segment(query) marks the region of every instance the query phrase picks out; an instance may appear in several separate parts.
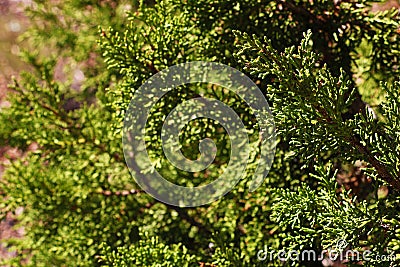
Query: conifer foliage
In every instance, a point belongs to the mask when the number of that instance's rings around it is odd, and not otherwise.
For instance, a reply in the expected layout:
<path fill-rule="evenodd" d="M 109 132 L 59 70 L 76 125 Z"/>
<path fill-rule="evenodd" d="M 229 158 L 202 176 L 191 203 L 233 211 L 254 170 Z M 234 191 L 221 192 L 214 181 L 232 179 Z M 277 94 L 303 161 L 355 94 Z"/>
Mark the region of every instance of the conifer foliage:
<path fill-rule="evenodd" d="M 291 1 L 228 0 L 86 1 L 35 1 L 26 11 L 32 21 L 31 28 L 22 36 L 26 49 L 21 56 L 29 66 L 29 70 L 20 74 L 9 86 L 14 91 L 9 94 L 10 107 L 1 109 L 0 141 L 2 145 L 9 145 L 27 152 L 24 157 L 10 163 L 0 181 L 0 216 L 13 212 L 19 221 L 16 227 L 24 227 L 24 238 L 5 240 L 9 250 L 16 250 L 16 257 L 3 261 L 10 266 L 312 266 L 323 266 L 321 261 L 311 262 L 273 257 L 262 260 L 258 257 L 260 250 L 283 251 L 312 249 L 319 253 L 331 250 L 341 241 L 345 241 L 344 251 L 371 252 L 367 260 L 350 258 L 340 261 L 350 266 L 397 266 L 400 262 L 400 74 L 400 28 L 397 9 L 372 13 L 370 1 L 295 0 Z M 229 139 L 221 126 L 208 119 L 201 119 L 183 129 L 181 138 L 183 153 L 189 158 L 198 158 L 198 141 L 212 137 L 218 148 L 217 160 L 205 172 L 187 173 L 171 168 L 162 152 L 160 130 L 165 116 L 179 103 L 202 94 L 218 99 L 233 108 L 247 128 L 252 149 L 246 175 L 229 194 L 209 205 L 191 208 L 181 208 L 158 202 L 136 185 L 124 161 L 121 139 L 124 115 L 132 97 L 145 80 L 169 66 L 197 60 L 223 63 L 243 71 L 257 84 L 270 103 L 278 134 L 275 160 L 263 184 L 254 192 L 247 191 L 259 152 L 258 128 L 254 115 L 243 100 L 223 88 L 202 85 L 178 88 L 163 98 L 152 113 L 147 126 L 148 149 L 156 168 L 172 181 L 193 186 L 218 178 L 229 160 Z M 24 208 L 22 214 L 15 214 L 20 207 Z M 390 261 L 381 255 L 391 255 Z"/>

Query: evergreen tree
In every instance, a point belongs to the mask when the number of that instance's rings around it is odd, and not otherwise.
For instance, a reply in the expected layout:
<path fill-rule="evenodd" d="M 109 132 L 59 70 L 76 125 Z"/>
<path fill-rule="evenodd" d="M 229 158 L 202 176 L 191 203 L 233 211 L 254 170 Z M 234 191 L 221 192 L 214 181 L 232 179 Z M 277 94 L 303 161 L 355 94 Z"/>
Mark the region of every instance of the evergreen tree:
<path fill-rule="evenodd" d="M 24 36 L 27 49 L 22 56 L 31 70 L 21 74 L 9 87 L 15 91 L 8 96 L 12 106 L 1 111 L 1 142 L 25 150 L 34 143 L 39 147 L 8 166 L 0 185 L 0 191 L 4 198 L 0 205 L 0 214 L 4 216 L 20 207 L 25 207 L 16 225 L 25 229 L 25 238 L 7 241 L 10 249 L 18 250 L 17 256 L 7 263 L 14 266 L 311 266 L 309 262 L 274 259 L 263 261 L 257 257 L 259 250 L 284 251 L 312 249 L 319 252 L 334 248 L 338 241 L 346 241 L 346 249 L 360 252 L 371 250 L 370 260 L 361 261 L 364 266 L 394 266 L 400 262 L 380 259 L 380 255 L 400 254 L 399 206 L 400 174 L 399 26 L 396 10 L 370 12 L 371 1 L 269 1 L 193 0 L 127 1 L 72 1 L 66 2 L 36 1 L 28 11 L 33 25 Z M 151 114 L 147 128 L 148 148 L 157 170 L 176 183 L 195 186 L 217 178 L 229 162 L 229 138 L 220 125 L 208 119 L 200 119 L 188 124 L 180 136 L 183 153 L 190 159 L 198 158 L 198 141 L 212 137 L 218 145 L 217 159 L 206 171 L 190 173 L 172 168 L 162 150 L 160 132 L 165 116 L 178 104 L 201 94 L 218 99 L 233 108 L 245 125 L 252 148 L 246 175 L 230 193 L 209 205 L 191 208 L 176 207 L 154 200 L 134 182 L 125 163 L 121 141 L 124 115 L 132 96 L 149 77 L 170 66 L 197 60 L 220 62 L 244 71 L 254 80 L 270 103 L 279 135 L 274 164 L 262 185 L 253 193 L 248 190 L 260 151 L 258 124 L 253 113 L 241 98 L 217 86 L 200 85 L 178 88 L 164 97 Z M 350 259 L 349 266 L 361 263 Z"/>

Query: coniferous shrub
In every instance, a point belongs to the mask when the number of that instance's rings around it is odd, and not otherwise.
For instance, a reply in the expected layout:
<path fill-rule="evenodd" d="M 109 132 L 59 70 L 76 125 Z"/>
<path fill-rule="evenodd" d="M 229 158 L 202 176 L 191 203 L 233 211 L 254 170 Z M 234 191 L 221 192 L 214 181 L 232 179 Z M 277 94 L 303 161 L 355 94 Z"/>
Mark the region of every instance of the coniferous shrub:
<path fill-rule="evenodd" d="M 319 252 L 333 248 L 340 239 L 346 241 L 347 249 L 372 252 L 370 261 L 363 261 L 364 266 L 394 266 L 399 263 L 377 259 L 379 255 L 400 254 L 399 205 L 400 175 L 399 25 L 396 10 L 372 13 L 369 1 L 204 1 L 86 1 L 35 1 L 29 12 L 33 25 L 24 36 L 28 49 L 22 56 L 30 66 L 30 71 L 20 75 L 9 87 L 15 92 L 9 95 L 11 107 L 1 111 L 1 142 L 24 150 L 34 143 L 38 148 L 10 165 L 1 181 L 0 191 L 4 197 L 1 203 L 1 216 L 24 206 L 17 227 L 25 227 L 25 238 L 7 241 L 10 249 L 16 249 L 19 255 L 8 263 L 13 266 L 274 266 L 290 265 L 310 266 L 310 262 L 257 259 L 259 250 L 296 250 L 313 249 Z M 195 185 L 218 178 L 229 159 L 229 141 L 226 134 L 221 134 L 221 126 L 207 119 L 188 125 L 181 137 L 183 152 L 190 158 L 198 157 L 198 141 L 207 137 L 216 139 L 220 153 L 208 172 L 188 173 L 171 168 L 162 152 L 159 134 L 164 118 L 177 104 L 201 94 L 219 99 L 233 108 L 243 121 L 249 134 L 252 150 L 246 175 L 229 194 L 209 205 L 191 208 L 176 207 L 156 201 L 135 184 L 124 161 L 121 140 L 124 115 L 131 98 L 147 78 L 172 65 L 198 60 L 220 62 L 244 71 L 251 77 L 268 99 L 275 119 L 278 137 L 275 159 L 267 178 L 255 192 L 248 192 L 250 178 L 255 169 L 260 147 L 258 126 L 248 106 L 238 97 L 221 88 L 200 85 L 178 89 L 167 95 L 151 115 L 147 129 L 150 152 L 157 169 L 174 182 Z M 374 100 L 372 94 L 383 96 Z"/>

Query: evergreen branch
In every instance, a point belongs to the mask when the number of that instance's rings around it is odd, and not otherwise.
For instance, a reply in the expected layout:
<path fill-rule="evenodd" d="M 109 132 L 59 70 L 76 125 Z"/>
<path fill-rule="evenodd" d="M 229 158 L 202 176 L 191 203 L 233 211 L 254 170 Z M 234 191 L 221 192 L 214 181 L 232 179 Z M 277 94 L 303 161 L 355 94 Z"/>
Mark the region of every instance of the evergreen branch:
<path fill-rule="evenodd" d="M 343 138 L 347 141 L 347 142 L 359 151 L 360 153 L 366 157 L 368 162 L 375 168 L 381 178 L 390 184 L 394 188 L 400 192 L 400 179 L 392 176 L 385 165 L 383 164 L 377 159 L 375 157 L 368 148 L 361 143 L 359 139 L 354 135 Z M 336 124 L 328 115 L 327 111 L 321 107 L 316 105 L 312 106 L 324 117 L 325 121 L 329 123 Z"/>
<path fill-rule="evenodd" d="M 159 202 L 163 204 L 169 209 L 175 210 L 182 219 L 186 221 L 191 225 L 197 227 L 200 231 L 204 233 L 204 234 L 211 235 L 211 231 L 204 225 L 196 220 L 191 216 L 189 215 L 185 209 L 162 202 Z M 129 161 L 131 162 L 130 166 L 135 172 L 135 174 L 139 176 L 143 176 L 143 174 L 140 168 L 134 160 Z M 147 181 L 147 179 L 140 179 L 143 181 Z M 151 185 L 147 185 L 148 188 L 151 188 Z"/>
<path fill-rule="evenodd" d="M 394 188 L 398 191 L 400 191 L 400 178 L 398 177 L 392 177 L 387 169 L 388 168 L 377 159 L 374 156 L 371 152 L 366 146 L 362 145 L 360 141 L 357 137 L 353 135 L 345 139 L 352 145 L 352 146 L 358 150 L 361 154 L 366 156 L 368 162 L 375 168 L 379 175 L 383 179 L 387 182 Z"/>
<path fill-rule="evenodd" d="M 324 144 L 323 140 L 327 138 L 326 133 L 333 137 L 331 145 L 325 144 L 317 147 L 325 147 L 325 152 L 329 148 L 339 150 L 336 144 L 354 147 L 376 170 L 381 178 L 397 190 L 400 190 L 400 179 L 392 176 L 387 166 L 377 159 L 367 146 L 362 145 L 361 140 L 352 134 L 356 130 L 365 130 L 366 126 L 362 125 L 360 119 L 348 119 L 352 126 L 347 125 L 347 122 L 343 121 L 343 113 L 352 103 L 351 95 L 347 96 L 349 83 L 342 72 L 340 77 L 334 77 L 326 68 L 318 69 L 316 64 L 318 56 L 312 51 L 308 44 L 311 37 L 311 31 L 309 31 L 294 54 L 295 47 L 287 48 L 283 54 L 273 48 L 270 40 L 264 40 L 264 44 L 255 36 L 251 37 L 245 33 L 234 32 L 245 44 L 239 45 L 240 50 L 236 55 L 240 60 L 245 62 L 245 69 L 250 70 L 261 78 L 265 78 L 267 74 L 271 74 L 278 78 L 278 85 L 269 85 L 275 95 L 275 103 L 281 106 L 274 107 L 274 112 L 285 119 L 281 128 L 281 133 L 290 134 L 290 130 L 285 129 L 288 123 L 296 129 L 295 136 L 296 140 L 292 140 L 292 144 L 296 143 L 300 152 L 304 150 L 306 144 L 312 145 L 315 151 L 315 141 Z M 296 127 L 300 121 L 292 119 L 294 110 L 298 112 L 304 127 Z M 343 130 L 346 126 L 353 129 L 350 134 L 343 135 Z M 299 129 L 309 129 L 305 134 Z M 283 95 L 289 96 L 291 100 L 286 99 Z M 290 97 L 287 92 L 293 93 Z"/>

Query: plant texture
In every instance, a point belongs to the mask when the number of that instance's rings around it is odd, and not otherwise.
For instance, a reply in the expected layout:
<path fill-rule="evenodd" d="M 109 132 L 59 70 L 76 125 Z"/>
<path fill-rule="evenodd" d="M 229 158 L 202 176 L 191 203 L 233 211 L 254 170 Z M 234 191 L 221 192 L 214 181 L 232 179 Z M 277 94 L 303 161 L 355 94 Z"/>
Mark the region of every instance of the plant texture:
<path fill-rule="evenodd" d="M 276 257 L 260 260 L 257 253 L 266 248 L 276 251 L 312 249 L 320 253 L 332 250 L 339 240 L 347 241 L 343 251 L 372 251 L 368 260 L 345 259 L 340 262 L 351 266 L 398 266 L 399 257 L 388 260 L 378 256 L 400 254 L 400 167 L 399 32 L 398 11 L 371 12 L 371 1 L 276 1 L 186 0 L 130 1 L 126 0 L 72 1 L 34 1 L 27 12 L 32 22 L 30 29 L 21 37 L 26 49 L 21 55 L 30 69 L 11 81 L 10 106 L 1 110 L 0 142 L 26 151 L 25 156 L 9 164 L 0 182 L 0 216 L 12 213 L 19 219 L 16 227 L 25 227 L 24 238 L 5 240 L 9 250 L 16 250 L 16 257 L 3 263 L 13 266 L 323 266 L 333 262 L 280 259 Z M 125 163 L 121 141 L 124 116 L 131 99 L 146 80 L 158 72 L 176 64 L 200 60 L 223 63 L 243 71 L 256 83 L 269 102 L 275 121 L 278 136 L 274 162 L 266 179 L 256 191 L 249 192 L 250 180 L 260 156 L 259 127 L 255 115 L 243 99 L 218 85 L 194 84 L 179 87 L 164 96 L 151 111 L 146 128 L 146 145 L 155 168 L 169 180 L 181 185 L 194 186 L 205 184 L 219 177 L 229 162 L 231 144 L 223 127 L 214 121 L 202 118 L 189 122 L 179 134 L 182 153 L 191 160 L 199 157 L 198 143 L 205 138 L 214 139 L 218 149 L 216 160 L 204 171 L 186 173 L 171 165 L 163 153 L 160 132 L 166 116 L 180 103 L 201 96 L 217 99 L 232 108 L 242 121 L 248 134 L 251 149 L 245 175 L 230 193 L 208 205 L 190 208 L 175 207 L 155 200 L 137 185 Z M 21 206 L 24 212 L 15 214 Z"/>

